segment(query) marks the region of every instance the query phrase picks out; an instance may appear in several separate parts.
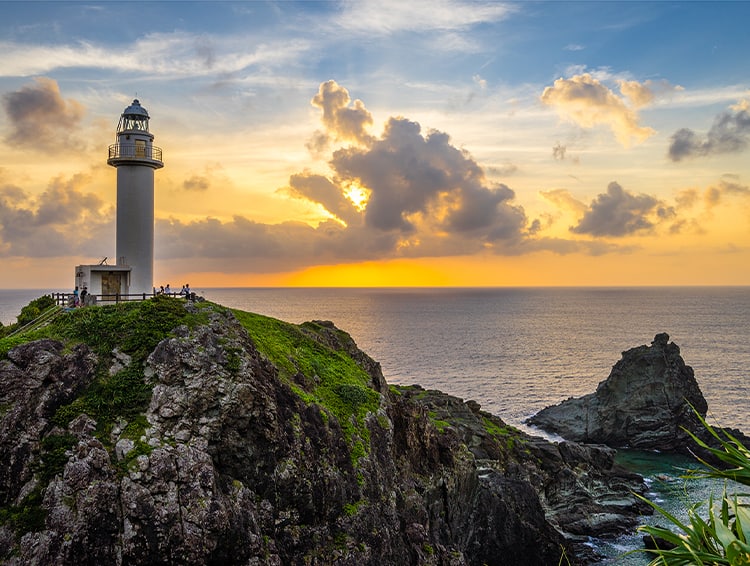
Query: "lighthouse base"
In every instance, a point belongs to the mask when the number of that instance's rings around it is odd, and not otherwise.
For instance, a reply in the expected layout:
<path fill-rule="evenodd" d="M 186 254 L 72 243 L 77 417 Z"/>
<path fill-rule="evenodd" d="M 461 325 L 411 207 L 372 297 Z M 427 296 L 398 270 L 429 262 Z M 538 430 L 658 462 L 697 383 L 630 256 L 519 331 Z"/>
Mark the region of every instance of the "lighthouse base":
<path fill-rule="evenodd" d="M 75 267 L 75 285 L 81 291 L 86 286 L 88 294 L 96 296 L 101 302 L 117 302 L 127 299 L 130 293 L 131 267 L 123 265 L 112 266 L 108 265 L 98 264 L 94 265 L 80 265 Z"/>

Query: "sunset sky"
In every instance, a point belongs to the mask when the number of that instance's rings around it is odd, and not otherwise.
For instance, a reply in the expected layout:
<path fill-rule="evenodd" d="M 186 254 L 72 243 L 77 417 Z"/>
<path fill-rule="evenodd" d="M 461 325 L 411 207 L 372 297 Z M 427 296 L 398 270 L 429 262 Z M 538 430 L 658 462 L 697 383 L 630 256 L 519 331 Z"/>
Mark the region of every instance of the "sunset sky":
<path fill-rule="evenodd" d="M 136 97 L 150 114 L 154 144 L 163 149 L 165 167 L 155 172 L 155 285 L 190 283 L 193 288 L 235 286 L 750 285 L 750 2 L 492 2 L 366 0 L 350 2 L 0 2 L 0 288 L 69 288 L 76 266 L 115 257 L 116 170 L 105 163 L 121 112 Z"/>

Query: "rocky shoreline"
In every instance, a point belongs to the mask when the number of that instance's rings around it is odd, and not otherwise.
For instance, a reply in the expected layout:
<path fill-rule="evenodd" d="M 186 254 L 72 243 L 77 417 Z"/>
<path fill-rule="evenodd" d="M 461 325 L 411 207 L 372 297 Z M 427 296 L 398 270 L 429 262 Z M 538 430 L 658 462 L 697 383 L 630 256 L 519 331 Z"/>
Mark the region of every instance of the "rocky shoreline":
<path fill-rule="evenodd" d="M 613 448 L 570 441 L 555 443 L 517 431 L 478 405 L 437 391 L 387 385 L 378 364 L 358 348 L 350 336 L 329 322 L 315 321 L 296 326 L 214 305 L 156 299 L 121 312 L 100 308 L 101 327 L 78 312 L 44 331 L 45 337 L 12 347 L 0 359 L 0 559 L 5 564 L 178 564 L 504 565 L 589 564 L 598 559 L 586 542 L 590 536 L 609 537 L 634 530 L 640 516 L 651 510 L 632 494 L 647 492 L 641 477 L 615 465 Z M 142 330 L 118 340 L 100 333 L 129 324 Z M 622 444 L 593 434 L 597 427 L 586 425 L 581 441 Z M 665 366 L 683 376 L 683 368 L 669 357 Z M 661 338 L 651 347 L 673 352 Z M 655 435 L 635 434 L 654 445 Z M 607 405 L 587 400 L 586 407 Z M 647 348 L 644 359 L 657 358 Z"/>

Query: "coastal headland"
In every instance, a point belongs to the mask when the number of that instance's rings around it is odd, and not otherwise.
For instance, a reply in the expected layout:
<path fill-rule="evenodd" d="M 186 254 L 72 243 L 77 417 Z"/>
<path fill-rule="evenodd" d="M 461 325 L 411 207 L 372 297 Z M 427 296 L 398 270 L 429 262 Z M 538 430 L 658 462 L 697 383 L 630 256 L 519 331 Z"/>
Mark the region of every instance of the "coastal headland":
<path fill-rule="evenodd" d="M 590 536 L 608 537 L 632 530 L 649 507 L 632 494 L 646 491 L 642 478 L 615 465 L 614 448 L 567 441 L 553 443 L 524 433 L 481 409 L 479 404 L 432 390 L 386 384 L 378 363 L 360 350 L 348 334 L 325 320 L 296 325 L 210 303 L 158 297 L 142 302 L 75 310 L 28 334 L 0 340 L 0 558 L 7 564 L 432 564 L 439 565 L 588 564 L 598 559 L 585 543 Z"/>

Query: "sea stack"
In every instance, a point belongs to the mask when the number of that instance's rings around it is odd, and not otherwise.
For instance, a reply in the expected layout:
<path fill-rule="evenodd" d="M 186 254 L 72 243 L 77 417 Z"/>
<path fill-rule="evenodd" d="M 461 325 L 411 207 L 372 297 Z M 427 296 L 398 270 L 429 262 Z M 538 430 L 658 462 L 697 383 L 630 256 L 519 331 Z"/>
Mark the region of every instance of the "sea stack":
<path fill-rule="evenodd" d="M 656 335 L 650 346 L 644 345 L 623 352 L 621 360 L 614 365 L 608 378 L 599 384 L 595 392 L 579 398 L 572 398 L 544 409 L 529 419 L 527 423 L 577 442 L 605 444 L 612 447 L 675 452 L 686 452 L 688 447 L 694 444 L 684 429 L 702 435 L 703 428 L 696 416 L 694 409 L 704 418 L 707 411 L 707 403 L 694 376 L 693 369 L 684 363 L 677 345 L 669 342 L 669 334 L 662 333 Z"/>

